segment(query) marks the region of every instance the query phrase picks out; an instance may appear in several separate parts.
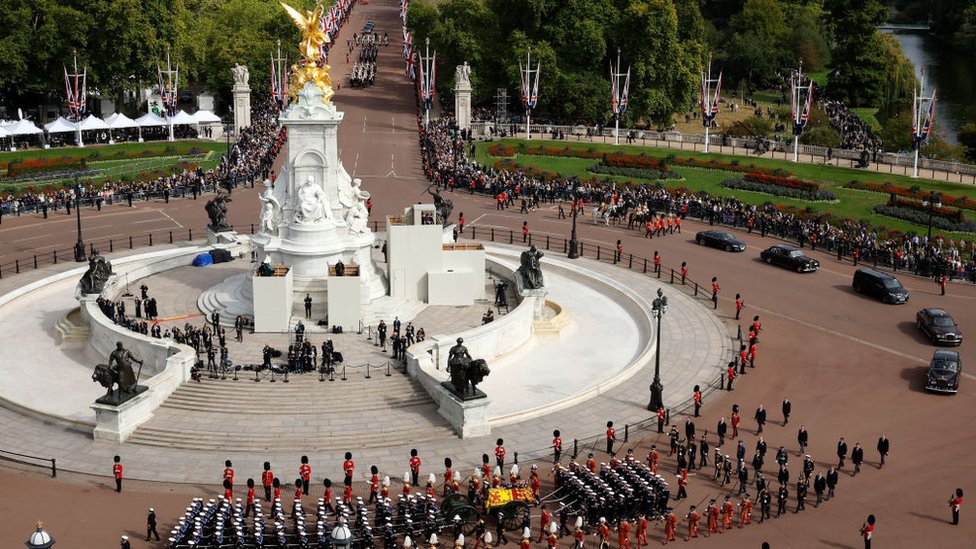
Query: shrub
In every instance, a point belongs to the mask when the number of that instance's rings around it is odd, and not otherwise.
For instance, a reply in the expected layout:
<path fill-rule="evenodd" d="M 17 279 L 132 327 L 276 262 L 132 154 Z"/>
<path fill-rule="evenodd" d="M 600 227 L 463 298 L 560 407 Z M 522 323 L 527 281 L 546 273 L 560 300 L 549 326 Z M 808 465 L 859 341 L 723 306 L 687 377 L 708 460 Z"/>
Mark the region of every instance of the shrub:
<path fill-rule="evenodd" d="M 490 156 L 510 158 L 515 156 L 516 152 L 514 148 L 503 143 L 499 143 L 488 147 L 487 151 Z"/>
<path fill-rule="evenodd" d="M 608 165 L 601 163 L 586 168 L 589 172 L 608 175 L 613 175 L 651 180 L 661 180 L 670 179 L 675 180 L 684 178 L 680 174 L 665 170 L 649 168 L 633 168 Z"/>
<path fill-rule="evenodd" d="M 759 173 L 748 173 L 742 178 L 746 180 L 769 185 L 773 185 L 782 187 L 802 190 L 810 192 L 815 192 L 820 190 L 819 184 L 815 182 L 791 178 Z"/>
<path fill-rule="evenodd" d="M 876 213 L 914 223 L 919 225 L 926 226 L 929 221 L 928 213 L 916 209 L 885 204 L 880 204 L 873 207 Z M 972 222 L 963 220 L 957 221 L 939 216 L 932 216 L 932 226 L 942 230 L 957 232 L 976 232 L 976 225 Z"/>
<path fill-rule="evenodd" d="M 895 195 L 902 197 L 918 200 L 927 200 L 929 197 L 929 193 L 922 190 L 920 186 L 905 187 L 886 182 L 882 184 L 871 182 L 865 182 L 854 180 L 844 185 L 844 188 Z M 965 195 L 956 197 L 942 194 L 942 204 L 947 206 L 976 211 L 976 201 L 970 199 Z"/>
<path fill-rule="evenodd" d="M 813 201 L 832 201 L 836 200 L 836 196 L 832 192 L 820 190 L 811 190 L 795 187 L 790 187 L 748 179 L 730 178 L 722 181 L 722 186 L 731 189 L 735 189 L 769 194 L 782 197 Z"/>

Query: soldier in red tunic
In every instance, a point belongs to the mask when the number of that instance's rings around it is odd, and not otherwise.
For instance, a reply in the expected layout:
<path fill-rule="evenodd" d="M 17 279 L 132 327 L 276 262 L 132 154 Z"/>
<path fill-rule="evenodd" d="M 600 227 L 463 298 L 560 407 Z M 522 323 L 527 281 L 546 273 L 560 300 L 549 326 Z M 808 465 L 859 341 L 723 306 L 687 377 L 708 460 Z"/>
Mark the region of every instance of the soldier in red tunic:
<path fill-rule="evenodd" d="M 660 459 L 658 451 L 656 449 L 656 445 L 652 445 L 651 449 L 648 454 L 647 460 L 648 462 L 648 466 L 654 474 L 656 474 Z"/>
<path fill-rule="evenodd" d="M 505 442 L 500 438 L 496 440 L 496 447 L 494 453 L 496 460 L 496 466 L 504 470 L 504 464 L 506 456 L 506 450 L 503 444 Z"/>
<path fill-rule="evenodd" d="M 234 471 L 232 467 L 232 462 L 229 460 L 225 460 L 225 468 L 223 471 L 223 476 L 222 481 L 229 481 L 233 486 L 234 480 Z"/>
<path fill-rule="evenodd" d="M 731 501 L 730 496 L 726 494 L 725 501 L 722 508 L 722 528 L 721 532 L 731 529 L 733 525 L 734 505 Z"/>
<path fill-rule="evenodd" d="M 279 501 L 281 496 L 281 488 L 279 479 L 276 477 L 272 479 L 273 495 L 273 501 Z"/>
<path fill-rule="evenodd" d="M 541 483 L 540 478 L 538 472 L 538 467 L 535 463 L 531 466 L 530 479 L 530 487 L 532 490 L 533 496 L 537 502 L 540 498 L 540 493 Z"/>
<path fill-rule="evenodd" d="M 244 516 L 246 519 L 255 509 L 255 482 L 253 478 L 248 478 L 247 483 L 246 506 Z"/>
<path fill-rule="evenodd" d="M 661 543 L 665 545 L 670 541 L 676 541 L 677 518 L 672 508 L 668 508 L 665 518 L 665 523 L 664 528 L 665 538 Z"/>
<path fill-rule="evenodd" d="M 444 484 L 442 494 L 442 496 L 447 496 L 450 490 L 451 484 L 453 479 L 452 460 L 449 456 L 444 459 L 445 471 L 443 476 L 444 480 Z"/>
<path fill-rule="evenodd" d="M 264 462 L 263 467 L 264 471 L 262 473 L 262 485 L 264 489 L 265 496 L 265 500 L 269 502 L 271 501 L 272 491 L 272 484 L 274 476 L 272 471 L 270 462 Z"/>
<path fill-rule="evenodd" d="M 600 549 L 605 549 L 609 547 L 609 542 L 608 540 L 610 531 L 605 518 L 601 517 L 599 520 L 599 525 L 597 530 L 597 534 L 600 540 Z"/>
<path fill-rule="evenodd" d="M 710 537 L 711 534 L 715 532 L 719 532 L 719 518 L 720 512 L 715 499 L 711 499 L 709 505 L 706 509 L 705 513 L 707 518 L 707 529 L 705 537 Z"/>
<path fill-rule="evenodd" d="M 607 445 L 606 453 L 611 454 L 613 453 L 613 446 L 616 440 L 615 435 L 615 430 L 613 427 L 613 421 L 607 421 L 606 440 Z"/>
<path fill-rule="evenodd" d="M 547 507 L 543 506 L 541 513 L 540 524 L 540 532 L 539 537 L 537 543 L 541 543 L 546 536 L 548 532 L 548 528 L 551 520 L 551 516 L 550 512 Z"/>
<path fill-rule="evenodd" d="M 330 513 L 334 513 L 334 508 L 332 504 L 332 484 L 330 479 L 326 478 L 323 482 L 324 488 L 324 493 L 323 497 L 325 508 L 329 510 Z"/>
<path fill-rule="evenodd" d="M 224 495 L 224 499 L 229 503 L 233 500 L 233 495 L 232 484 L 228 480 L 223 480 Z"/>
<path fill-rule="evenodd" d="M 421 460 L 416 449 L 411 449 L 410 454 L 409 466 L 410 470 L 410 481 L 414 487 L 419 485 L 419 477 L 421 464 Z M 406 478 L 404 482 L 408 482 Z"/>
<path fill-rule="evenodd" d="M 355 464 L 352 458 L 353 456 L 351 452 L 346 452 L 344 457 L 345 457 L 342 467 L 345 475 L 344 482 L 345 485 L 351 485 L 352 483 L 355 468 Z"/>
<path fill-rule="evenodd" d="M 736 309 L 736 313 L 735 320 L 739 320 L 741 312 L 744 307 L 744 302 L 739 293 L 737 293 L 735 299 Z"/>
<path fill-rule="evenodd" d="M 553 459 L 554 459 L 554 463 L 558 463 L 560 461 L 562 448 L 562 441 L 559 430 L 553 430 L 553 450 L 554 454 Z"/>
<path fill-rule="evenodd" d="M 644 545 L 648 545 L 647 538 L 647 528 L 648 526 L 646 517 L 644 515 L 640 515 L 637 519 L 636 536 L 636 540 L 638 549 Z"/>
<path fill-rule="evenodd" d="M 619 549 L 631 549 L 631 542 L 630 533 L 631 525 L 626 519 L 622 519 L 618 528 L 618 545 Z"/>
<path fill-rule="evenodd" d="M 694 402 L 694 417 L 700 417 L 700 410 L 702 403 L 702 396 L 699 384 L 694 386 L 693 400 Z"/>
<path fill-rule="evenodd" d="M 574 533 L 574 549 L 583 549 L 585 537 L 585 534 L 579 524 L 580 521 L 578 521 Z"/>
<path fill-rule="evenodd" d="M 688 536 L 685 541 L 687 541 L 693 538 L 697 538 L 699 533 L 698 531 L 700 518 L 696 510 L 696 506 L 692 505 L 689 512 L 686 516 L 688 523 Z"/>
<path fill-rule="evenodd" d="M 740 509 L 739 528 L 740 528 L 751 523 L 751 512 L 754 505 L 747 494 L 745 494 L 741 503 L 740 504 Z"/>
<path fill-rule="evenodd" d="M 369 499 L 367 503 L 370 504 L 376 502 L 379 490 L 380 481 L 378 475 L 378 468 L 374 464 L 371 468 L 370 491 L 370 495 Z"/>
<path fill-rule="evenodd" d="M 113 465 L 112 470 L 115 481 L 116 487 L 116 492 L 120 493 L 122 488 L 123 472 L 123 467 L 120 456 L 116 455 L 113 458 Z"/>
<path fill-rule="evenodd" d="M 309 464 L 309 457 L 303 455 L 300 460 L 301 464 L 299 470 L 299 476 L 302 482 L 302 491 L 307 494 L 310 488 L 310 479 L 312 470 Z"/>

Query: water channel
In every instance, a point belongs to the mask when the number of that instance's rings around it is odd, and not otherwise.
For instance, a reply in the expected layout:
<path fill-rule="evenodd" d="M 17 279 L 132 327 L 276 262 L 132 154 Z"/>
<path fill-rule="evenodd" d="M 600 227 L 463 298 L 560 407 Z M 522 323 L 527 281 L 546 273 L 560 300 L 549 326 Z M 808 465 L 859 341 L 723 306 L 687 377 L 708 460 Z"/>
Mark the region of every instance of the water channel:
<path fill-rule="evenodd" d="M 935 37 L 923 32 L 897 32 L 894 36 L 899 42 L 904 53 L 914 64 L 917 76 L 924 67 L 926 76 L 926 96 L 934 86 L 937 90 L 935 132 L 951 143 L 957 143 L 957 133 L 960 127 L 971 122 L 976 122 L 976 57 L 957 50 L 952 49 Z"/>

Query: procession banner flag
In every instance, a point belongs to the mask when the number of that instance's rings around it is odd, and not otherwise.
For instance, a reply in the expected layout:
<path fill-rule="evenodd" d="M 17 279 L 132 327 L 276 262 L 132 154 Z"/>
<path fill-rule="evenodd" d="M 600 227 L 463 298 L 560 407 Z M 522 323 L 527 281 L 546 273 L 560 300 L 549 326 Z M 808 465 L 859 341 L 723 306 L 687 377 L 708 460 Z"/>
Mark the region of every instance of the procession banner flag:
<path fill-rule="evenodd" d="M 628 67 L 628 71 L 626 76 L 624 85 L 621 96 L 619 102 L 619 109 L 621 114 L 625 111 L 628 105 L 629 92 L 630 74 L 630 67 Z"/>

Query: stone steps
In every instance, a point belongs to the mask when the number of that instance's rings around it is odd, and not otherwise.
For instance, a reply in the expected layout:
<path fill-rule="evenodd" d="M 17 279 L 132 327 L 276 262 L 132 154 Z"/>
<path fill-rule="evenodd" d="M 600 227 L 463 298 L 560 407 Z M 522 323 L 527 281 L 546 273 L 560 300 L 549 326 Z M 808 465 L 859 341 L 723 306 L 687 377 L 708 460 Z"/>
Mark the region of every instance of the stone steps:
<path fill-rule="evenodd" d="M 71 342 L 86 342 L 90 334 L 90 327 L 81 319 L 80 308 L 74 308 L 56 322 L 54 329 L 57 339 L 60 344 Z"/>

